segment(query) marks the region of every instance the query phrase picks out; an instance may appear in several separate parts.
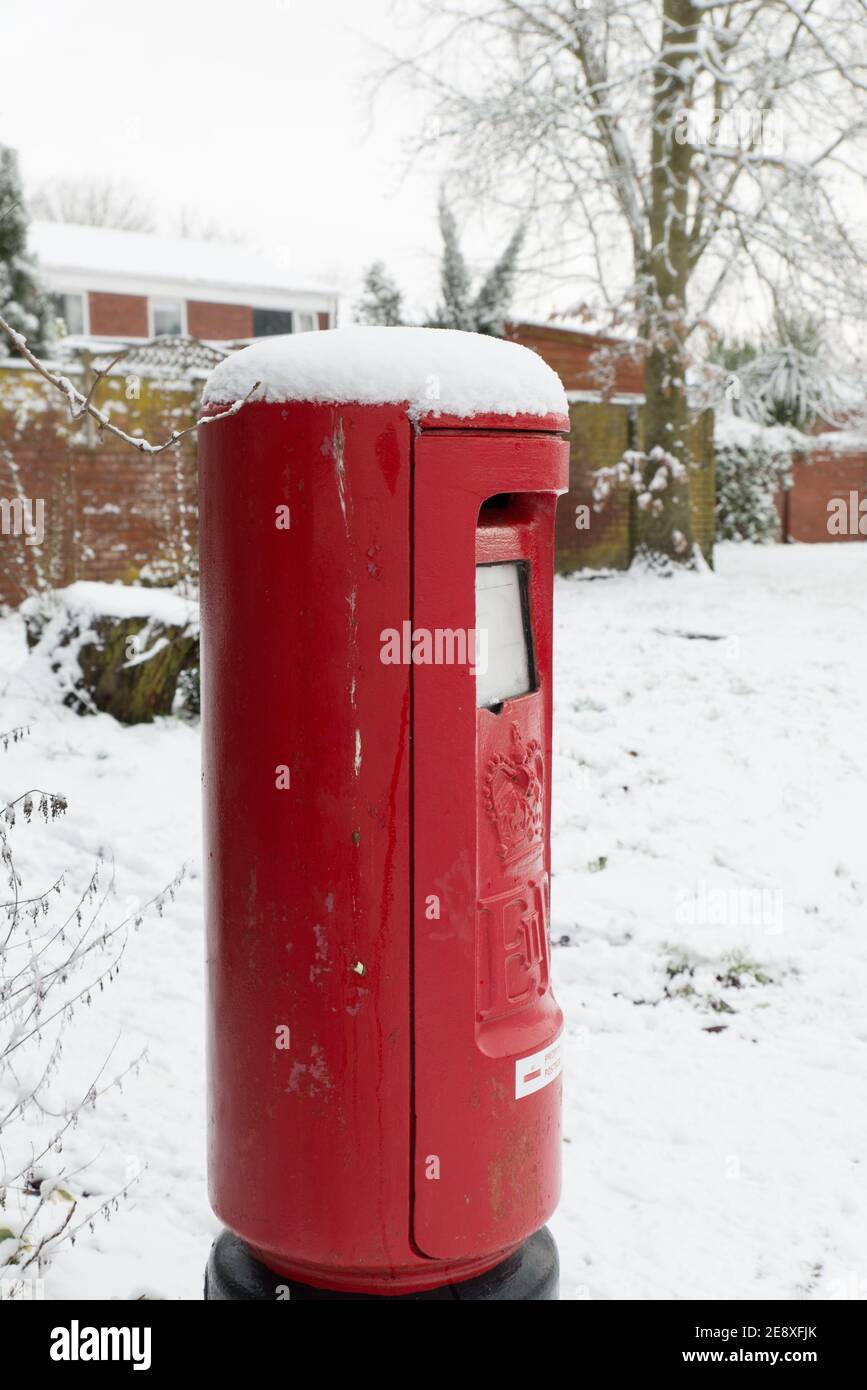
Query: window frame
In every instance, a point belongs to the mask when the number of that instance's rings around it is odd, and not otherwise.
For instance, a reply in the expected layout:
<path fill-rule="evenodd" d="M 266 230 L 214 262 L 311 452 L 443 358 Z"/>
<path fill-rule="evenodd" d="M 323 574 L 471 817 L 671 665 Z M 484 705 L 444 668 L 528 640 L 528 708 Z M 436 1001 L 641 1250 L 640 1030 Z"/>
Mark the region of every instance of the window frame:
<path fill-rule="evenodd" d="M 90 336 L 89 293 L 83 290 L 74 290 L 54 289 L 49 292 L 54 299 L 63 299 L 76 298 L 80 300 L 82 305 L 82 327 L 80 332 L 73 332 L 67 327 L 66 336 L 73 337 L 79 336 L 84 337 Z M 59 313 L 58 317 L 64 318 L 64 323 L 66 323 L 64 315 Z"/>
<path fill-rule="evenodd" d="M 148 296 L 148 338 L 152 340 L 160 337 L 173 336 L 188 336 L 187 315 L 187 305 L 185 299 L 169 296 Z M 157 334 L 155 330 L 155 311 L 171 305 L 178 305 L 180 309 L 180 326 L 178 334 L 163 333 Z"/>

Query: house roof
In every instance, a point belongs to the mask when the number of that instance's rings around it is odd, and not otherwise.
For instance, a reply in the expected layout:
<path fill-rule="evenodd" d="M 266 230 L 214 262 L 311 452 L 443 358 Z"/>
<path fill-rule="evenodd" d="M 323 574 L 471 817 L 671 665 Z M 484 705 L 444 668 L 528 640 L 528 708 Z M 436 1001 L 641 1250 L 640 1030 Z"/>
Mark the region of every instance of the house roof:
<path fill-rule="evenodd" d="M 33 221 L 29 230 L 29 244 L 40 264 L 56 284 L 64 277 L 91 277 L 95 289 L 111 281 L 125 284 L 139 281 L 143 293 L 150 286 L 173 286 L 198 293 L 224 291 L 237 298 L 242 292 L 248 300 L 260 295 L 301 293 L 336 297 L 337 290 L 312 282 L 280 263 L 280 259 L 239 245 L 93 227 L 69 223 Z"/>

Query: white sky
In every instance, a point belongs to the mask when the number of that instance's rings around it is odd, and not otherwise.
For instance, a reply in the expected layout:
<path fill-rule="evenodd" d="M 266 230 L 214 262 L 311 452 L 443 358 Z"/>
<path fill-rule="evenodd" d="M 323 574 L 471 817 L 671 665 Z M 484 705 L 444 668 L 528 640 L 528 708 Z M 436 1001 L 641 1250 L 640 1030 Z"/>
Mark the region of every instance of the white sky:
<path fill-rule="evenodd" d="M 164 231 L 174 231 L 173 220 L 182 208 L 236 230 L 251 244 L 278 251 L 282 262 L 354 296 L 362 268 L 381 257 L 405 287 L 413 308 L 434 307 L 439 240 L 436 224 L 437 169 L 429 162 L 408 171 L 404 140 L 425 113 L 402 89 L 389 90 L 372 109 L 363 79 L 383 61 L 377 45 L 400 45 L 414 30 L 416 5 L 385 0 L 226 0 L 42 0 L 25 6 L 18 0 L 0 0 L 0 140 L 18 149 L 27 187 L 54 176 L 112 178 L 153 200 Z M 502 228 L 488 244 L 479 228 L 470 228 L 466 245 L 470 256 L 493 257 L 501 246 Z"/>
<path fill-rule="evenodd" d="M 165 0 L 0 0 L 0 141 L 18 149 L 28 190 L 53 176 L 110 179 L 151 200 L 162 230 L 175 234 L 182 210 L 202 224 L 218 223 L 298 271 L 299 278 L 334 286 L 344 297 L 344 319 L 348 318 L 364 267 L 382 258 L 405 290 L 409 313 L 415 317 L 436 305 L 440 240 L 435 217 L 441 170 L 434 155 L 410 164 L 406 143 L 426 116 L 423 99 L 394 82 L 372 104 L 369 78 L 385 63 L 386 50 L 410 51 L 419 42 L 423 0 Z M 521 280 L 514 308 L 525 315 L 543 319 L 588 295 L 587 282 L 552 284 L 538 274 Z M 489 212 L 461 228 L 463 246 L 475 271 L 490 266 L 512 229 Z M 743 294 L 728 308 L 733 324 L 745 329 L 755 320 L 756 306 Z"/>

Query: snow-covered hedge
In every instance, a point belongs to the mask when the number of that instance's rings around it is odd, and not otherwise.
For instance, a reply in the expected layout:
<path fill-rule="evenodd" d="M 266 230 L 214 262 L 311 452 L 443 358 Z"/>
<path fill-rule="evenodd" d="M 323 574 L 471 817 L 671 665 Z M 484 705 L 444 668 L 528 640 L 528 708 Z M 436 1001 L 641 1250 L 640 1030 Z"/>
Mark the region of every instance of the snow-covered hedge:
<path fill-rule="evenodd" d="M 780 522 L 775 499 L 779 491 L 791 487 L 792 456 L 808 447 L 808 441 L 796 430 L 783 426 L 766 426 L 726 413 L 719 413 L 716 420 L 715 431 L 717 538 L 723 540 L 745 540 L 755 542 L 773 542 L 779 538 Z"/>

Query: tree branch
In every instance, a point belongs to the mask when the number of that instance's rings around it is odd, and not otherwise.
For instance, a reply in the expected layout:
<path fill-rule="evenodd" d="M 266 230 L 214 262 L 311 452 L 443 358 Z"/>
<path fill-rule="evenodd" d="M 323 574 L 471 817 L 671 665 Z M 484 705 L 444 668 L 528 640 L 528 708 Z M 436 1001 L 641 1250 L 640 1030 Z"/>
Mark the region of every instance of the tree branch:
<path fill-rule="evenodd" d="M 85 397 L 67 377 L 57 374 L 38 359 L 27 346 L 26 339 L 16 331 L 0 315 L 0 328 L 14 348 L 37 373 L 66 399 L 72 421 L 87 415 L 94 419 L 101 431 L 106 431 L 143 454 L 155 456 L 176 445 L 185 437 L 204 425 L 233 416 L 251 399 L 262 383 L 255 382 L 243 399 L 235 401 L 225 410 L 217 414 L 203 416 L 181 431 L 173 431 L 170 437 L 161 444 L 154 444 L 142 438 L 130 435 L 112 422 L 107 414 L 93 404 L 93 393 L 96 386 L 128 349 L 117 355 L 105 370 L 97 372 L 96 379 Z"/>

